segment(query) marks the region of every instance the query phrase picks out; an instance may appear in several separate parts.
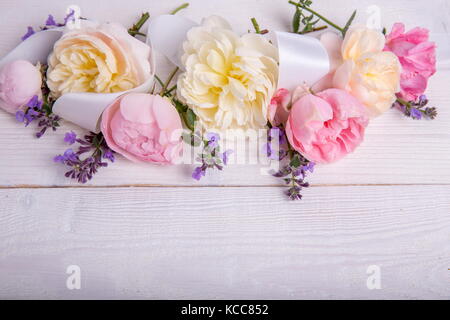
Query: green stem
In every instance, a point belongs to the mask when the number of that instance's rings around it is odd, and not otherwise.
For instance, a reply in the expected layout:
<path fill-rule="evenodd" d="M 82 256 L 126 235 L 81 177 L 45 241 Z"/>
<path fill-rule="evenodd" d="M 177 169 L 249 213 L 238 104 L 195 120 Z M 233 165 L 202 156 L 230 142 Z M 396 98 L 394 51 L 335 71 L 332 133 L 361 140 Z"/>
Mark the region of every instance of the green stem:
<path fill-rule="evenodd" d="M 162 88 L 164 85 L 164 84 L 160 78 L 156 75 L 155 74 L 155 78 Z"/>
<path fill-rule="evenodd" d="M 169 14 L 174 15 L 180 11 L 188 7 L 189 5 L 189 3 L 185 3 L 183 4 L 174 10 Z"/>
<path fill-rule="evenodd" d="M 147 11 L 146 13 L 143 13 L 140 19 L 137 23 L 133 25 L 133 27 L 128 30 L 128 33 L 133 36 L 139 35 L 142 36 L 146 36 L 146 35 L 140 32 L 140 30 L 150 17 L 150 15 Z"/>
<path fill-rule="evenodd" d="M 313 30 L 303 32 L 302 34 L 305 34 L 314 32 L 323 30 L 328 28 L 328 26 L 324 25 L 326 26 L 322 26 L 315 28 L 311 29 Z"/>
<path fill-rule="evenodd" d="M 164 84 L 160 93 L 161 96 L 164 96 L 166 93 L 168 87 L 175 76 L 179 70 L 179 67 L 176 67 L 171 74 Z"/>
<path fill-rule="evenodd" d="M 260 34 L 261 34 L 260 26 L 259 25 L 256 19 L 257 18 L 251 18 L 251 21 L 255 30 L 255 33 Z"/>
<path fill-rule="evenodd" d="M 410 102 L 407 101 L 403 99 L 399 98 L 397 98 L 397 102 L 404 106 L 408 107 L 412 107 L 411 106 Z"/>
<path fill-rule="evenodd" d="M 177 89 L 177 85 L 172 86 L 170 89 L 169 88 L 166 92 L 166 95 L 170 95 L 173 91 Z"/>
<path fill-rule="evenodd" d="M 293 1 L 289 1 L 290 4 L 294 5 L 303 9 L 313 14 L 319 18 L 326 23 L 338 30 L 342 33 L 344 34 L 345 32 L 344 28 L 339 27 L 339 26 L 331 21 L 310 8 L 303 5 L 299 3 L 297 3 Z"/>

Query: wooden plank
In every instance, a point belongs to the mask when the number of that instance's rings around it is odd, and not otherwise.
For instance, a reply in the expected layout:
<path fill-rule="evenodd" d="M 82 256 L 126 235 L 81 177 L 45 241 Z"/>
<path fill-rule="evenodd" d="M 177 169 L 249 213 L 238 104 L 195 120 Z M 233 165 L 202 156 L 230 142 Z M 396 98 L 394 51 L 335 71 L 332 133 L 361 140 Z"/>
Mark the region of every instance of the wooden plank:
<path fill-rule="evenodd" d="M 311 178 L 311 182 L 318 184 L 397 184 L 432 183 L 445 184 L 450 182 L 450 122 L 450 109 L 445 107 L 450 104 L 450 92 L 444 88 L 450 75 L 450 69 L 445 69 L 439 73 L 430 88 L 430 95 L 435 105 L 439 106 L 439 117 L 433 121 L 416 121 L 403 117 L 397 110 L 392 110 L 372 122 L 367 130 L 365 143 L 354 153 L 336 164 L 319 167 Z M 71 186 L 78 185 L 64 178 L 64 166 L 53 164 L 52 158 L 67 148 L 63 141 L 64 133 L 71 130 L 83 134 L 80 129 L 68 123 L 56 133 L 50 133 L 40 140 L 33 137 L 33 128 L 24 128 L 8 114 L 0 112 L 0 144 L 2 148 L 0 159 L 0 168 L 4 168 L 0 177 L 0 187 L 27 185 L 60 186 Z M 280 183 L 277 179 L 261 174 L 261 168 L 266 166 L 235 165 L 229 167 L 223 172 L 215 172 L 199 183 L 190 178 L 190 174 L 195 166 L 162 167 L 136 164 L 119 157 L 118 162 L 101 172 L 89 185 L 95 186 L 118 185 L 183 185 L 187 186 L 210 185 L 274 185 Z"/>
<path fill-rule="evenodd" d="M 32 189 L 0 190 L 0 298 L 148 298 L 169 299 L 226 298 L 230 299 L 249 298 L 255 299 L 272 298 L 385 298 L 404 299 L 419 298 L 448 299 L 450 295 L 450 214 L 450 189 L 436 186 L 371 187 L 315 187 L 305 193 L 307 201 L 292 203 L 280 196 L 282 189 L 271 187 L 249 188 L 192 188 Z M 81 269 L 82 289 L 71 291 L 66 288 L 66 267 L 77 264 Z M 369 290 L 366 285 L 367 269 L 371 264 L 381 267 L 381 290 Z"/>
<path fill-rule="evenodd" d="M 429 2 L 425 8 L 422 1 L 380 1 L 375 4 L 380 7 L 383 25 L 390 26 L 394 21 L 402 20 L 410 27 L 420 24 L 431 29 L 433 38 L 439 44 L 439 73 L 430 81 L 429 96 L 433 104 L 439 107 L 440 117 L 432 122 L 406 119 L 393 110 L 372 122 L 364 144 L 357 152 L 339 163 L 319 168 L 310 181 L 316 184 L 399 184 L 430 183 L 445 184 L 450 182 L 450 169 L 448 165 L 450 158 L 450 113 L 450 93 L 447 86 L 450 75 L 450 47 L 448 30 L 449 4 L 443 0 Z M 2 149 L 0 157 L 0 187 L 22 186 L 72 186 L 77 185 L 63 178 L 64 168 L 53 165 L 51 159 L 66 148 L 61 141 L 65 131 L 74 130 L 80 132 L 78 128 L 67 124 L 55 134 L 51 134 L 40 141 L 32 136 L 33 130 L 23 128 L 8 114 L 0 111 L 0 145 Z M 193 166 L 182 166 L 175 168 L 166 168 L 138 165 L 120 159 L 115 165 L 99 174 L 90 186 L 144 185 L 182 185 L 186 186 L 237 185 L 261 185 L 268 186 L 278 184 L 278 180 L 260 174 L 260 168 L 256 166 L 234 166 L 221 173 L 215 173 L 198 184 L 189 177 Z M 192 1 L 190 8 L 179 13 L 197 21 L 207 14 L 219 13 L 229 18 L 237 32 L 245 32 L 250 28 L 249 13 L 255 16 L 262 25 L 272 30 L 288 30 L 293 10 L 287 3 L 282 5 L 269 0 L 239 2 L 240 9 L 237 13 L 229 2 L 217 1 Z M 4 54 L 18 43 L 25 25 L 41 25 L 51 7 L 54 15 L 62 16 L 70 2 L 43 0 L 38 3 L 21 0 L 17 1 L 5 0 L 0 5 L 3 15 L 1 34 L 3 40 L 0 44 L 0 55 Z M 113 20 L 127 25 L 132 23 L 141 10 L 149 9 L 153 16 L 168 12 L 177 4 L 168 2 L 132 0 L 125 8 L 120 1 L 98 1 L 80 0 L 76 3 L 92 18 L 99 20 Z M 342 25 L 350 11 L 349 4 L 333 9 L 331 16 Z M 373 2 L 358 2 L 359 13 L 357 22 L 364 23 L 368 16 L 366 10 Z M 166 60 L 158 56 L 158 73 L 164 77 L 172 67 Z M 318 9 L 328 13 L 330 4 L 326 1 L 315 3 Z M 120 8 L 120 16 L 113 13 Z"/>

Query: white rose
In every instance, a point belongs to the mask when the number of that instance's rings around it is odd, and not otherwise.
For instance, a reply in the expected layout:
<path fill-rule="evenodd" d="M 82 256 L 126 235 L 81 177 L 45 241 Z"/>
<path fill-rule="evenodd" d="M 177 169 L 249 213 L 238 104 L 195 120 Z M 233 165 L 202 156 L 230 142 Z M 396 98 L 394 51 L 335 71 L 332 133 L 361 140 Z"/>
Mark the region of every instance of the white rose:
<path fill-rule="evenodd" d="M 278 74 L 277 49 L 260 35 L 256 34 L 246 34 L 240 37 L 232 31 L 230 26 L 223 18 L 213 16 L 204 20 L 201 26 L 193 28 L 188 32 L 187 40 L 184 44 L 184 54 L 182 59 L 186 72 L 180 75 L 178 82 L 178 96 L 192 108 L 202 125 L 210 130 L 261 128 L 265 126 L 267 122 L 268 106 L 276 88 Z"/>
<path fill-rule="evenodd" d="M 47 84 L 54 96 L 58 97 L 65 93 L 76 92 L 111 93 L 120 92 L 132 89 L 144 83 L 151 75 L 151 65 L 149 61 L 151 53 L 150 47 L 129 35 L 126 29 L 121 25 L 109 23 L 99 25 L 87 22 L 83 28 L 66 32 L 55 44 L 53 51 L 49 58 L 49 64 Z"/>

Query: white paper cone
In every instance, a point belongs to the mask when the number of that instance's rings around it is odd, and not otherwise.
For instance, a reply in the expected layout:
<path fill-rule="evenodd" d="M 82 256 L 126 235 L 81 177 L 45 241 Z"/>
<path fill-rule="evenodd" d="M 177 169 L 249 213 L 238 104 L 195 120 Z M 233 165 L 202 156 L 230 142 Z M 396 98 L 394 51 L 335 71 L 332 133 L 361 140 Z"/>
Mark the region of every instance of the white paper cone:
<path fill-rule="evenodd" d="M 312 86 L 330 72 L 330 63 L 328 53 L 320 41 L 312 37 L 290 33 L 282 32 L 276 32 L 276 37 L 279 53 L 279 77 L 278 88 L 283 88 L 292 91 L 300 85 L 304 84 Z"/>
<path fill-rule="evenodd" d="M 197 25 L 196 23 L 188 19 L 179 16 L 171 15 L 162 15 L 151 20 L 149 26 L 148 35 L 157 50 L 167 57 L 170 61 L 184 71 L 184 67 L 181 61 L 181 57 L 183 53 L 182 45 L 186 38 L 188 31 Z"/>
<path fill-rule="evenodd" d="M 56 100 L 53 106 L 53 112 L 68 121 L 72 122 L 85 129 L 95 132 L 100 132 L 99 121 L 103 112 L 115 99 L 124 94 L 131 92 L 138 92 L 142 93 L 149 92 L 154 82 L 155 66 L 154 52 L 149 39 L 147 39 L 147 43 L 151 48 L 150 66 L 152 72 L 144 83 L 138 87 L 128 91 L 108 94 L 86 93 L 71 93 L 65 94 Z M 0 60 L 0 68 L 6 64 L 16 60 L 27 60 L 34 64 L 38 62 L 47 63 L 48 57 L 52 51 L 56 41 L 60 39 L 64 32 L 64 28 L 56 28 L 38 32 L 22 42 L 6 56 Z M 94 26 L 99 24 L 89 21 L 85 21 L 82 23 Z"/>
<path fill-rule="evenodd" d="M 54 43 L 62 36 L 63 32 L 62 28 L 56 28 L 38 32 L 34 34 L 24 41 L 23 41 L 14 49 L 2 59 L 0 61 L 0 69 L 5 65 L 16 60 L 26 60 L 36 65 L 38 62 L 45 63 L 47 62 L 47 59 L 53 48 Z"/>

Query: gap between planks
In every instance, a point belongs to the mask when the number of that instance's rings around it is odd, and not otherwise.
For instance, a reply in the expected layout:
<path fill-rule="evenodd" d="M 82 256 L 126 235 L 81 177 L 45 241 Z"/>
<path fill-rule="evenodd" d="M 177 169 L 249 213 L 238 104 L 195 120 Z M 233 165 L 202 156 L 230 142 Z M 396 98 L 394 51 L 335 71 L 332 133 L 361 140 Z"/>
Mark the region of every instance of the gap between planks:
<path fill-rule="evenodd" d="M 276 187 L 283 188 L 287 186 L 278 184 L 268 185 L 197 185 L 199 186 L 191 185 L 169 185 L 147 184 L 123 184 L 119 185 L 101 185 L 95 186 L 91 185 L 85 186 L 81 185 L 77 186 L 55 186 L 33 185 L 0 186 L 0 190 L 15 189 L 86 189 L 127 188 L 265 188 Z M 377 187 L 400 186 L 450 186 L 450 183 L 425 183 L 421 184 L 413 183 L 407 184 L 315 184 L 310 186 L 310 188 L 333 187 Z"/>

